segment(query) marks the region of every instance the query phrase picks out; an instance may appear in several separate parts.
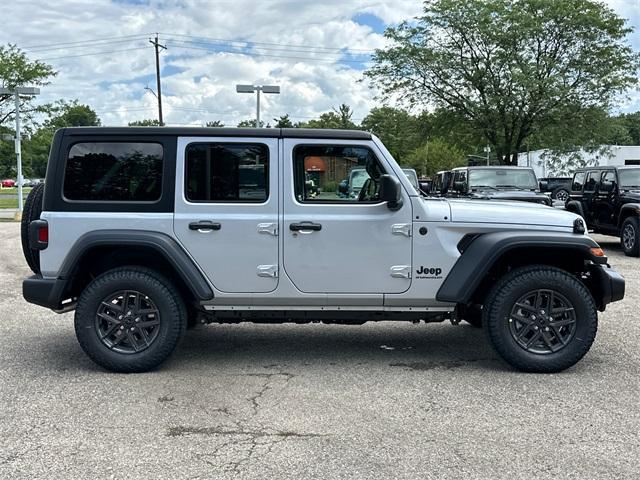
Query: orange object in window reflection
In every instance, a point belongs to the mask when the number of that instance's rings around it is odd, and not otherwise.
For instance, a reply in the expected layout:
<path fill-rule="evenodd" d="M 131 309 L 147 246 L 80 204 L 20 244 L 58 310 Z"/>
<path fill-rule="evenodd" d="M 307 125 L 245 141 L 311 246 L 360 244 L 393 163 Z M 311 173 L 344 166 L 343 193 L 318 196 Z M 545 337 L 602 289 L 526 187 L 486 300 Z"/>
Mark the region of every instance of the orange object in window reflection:
<path fill-rule="evenodd" d="M 326 172 L 326 167 L 325 162 L 323 158 L 316 156 L 309 156 L 304 158 L 304 166 L 305 172 Z"/>

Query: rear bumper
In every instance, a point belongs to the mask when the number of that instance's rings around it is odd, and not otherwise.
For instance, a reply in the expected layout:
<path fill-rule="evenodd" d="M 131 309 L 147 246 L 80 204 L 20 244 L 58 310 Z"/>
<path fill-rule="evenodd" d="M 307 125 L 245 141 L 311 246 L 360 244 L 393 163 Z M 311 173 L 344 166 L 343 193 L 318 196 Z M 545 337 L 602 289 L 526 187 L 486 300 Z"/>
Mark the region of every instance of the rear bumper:
<path fill-rule="evenodd" d="M 624 299 L 625 289 L 625 279 L 614 269 L 607 265 L 591 264 L 590 271 L 594 289 L 597 294 L 595 299 L 599 309 L 604 310 L 607 304 Z"/>
<path fill-rule="evenodd" d="M 23 280 L 23 297 L 28 302 L 55 310 L 64 310 L 63 304 L 66 281 L 62 279 L 45 279 L 40 275 L 34 275 Z"/>

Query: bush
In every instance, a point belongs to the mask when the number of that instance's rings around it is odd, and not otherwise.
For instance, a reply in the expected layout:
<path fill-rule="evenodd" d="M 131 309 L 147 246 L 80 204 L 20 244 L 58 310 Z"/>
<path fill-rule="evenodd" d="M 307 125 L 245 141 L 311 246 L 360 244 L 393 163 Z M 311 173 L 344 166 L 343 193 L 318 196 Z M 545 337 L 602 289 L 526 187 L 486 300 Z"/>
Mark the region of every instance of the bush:
<path fill-rule="evenodd" d="M 322 187 L 322 191 L 325 192 L 337 192 L 338 182 L 334 181 L 326 181 Z"/>

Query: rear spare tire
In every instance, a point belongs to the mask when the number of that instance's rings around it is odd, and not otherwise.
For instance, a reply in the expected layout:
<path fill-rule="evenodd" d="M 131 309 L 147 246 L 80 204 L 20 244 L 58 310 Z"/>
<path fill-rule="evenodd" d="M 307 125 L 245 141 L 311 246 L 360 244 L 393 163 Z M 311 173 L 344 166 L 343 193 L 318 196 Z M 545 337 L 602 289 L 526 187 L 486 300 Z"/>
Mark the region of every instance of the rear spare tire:
<path fill-rule="evenodd" d="M 42 211 L 43 202 L 44 184 L 42 183 L 35 186 L 28 195 L 24 204 L 23 213 L 21 221 L 21 241 L 24 256 L 31 270 L 36 274 L 40 274 L 40 264 L 39 251 L 33 248 L 30 243 L 29 234 L 29 226 L 32 221 L 39 219 Z"/>

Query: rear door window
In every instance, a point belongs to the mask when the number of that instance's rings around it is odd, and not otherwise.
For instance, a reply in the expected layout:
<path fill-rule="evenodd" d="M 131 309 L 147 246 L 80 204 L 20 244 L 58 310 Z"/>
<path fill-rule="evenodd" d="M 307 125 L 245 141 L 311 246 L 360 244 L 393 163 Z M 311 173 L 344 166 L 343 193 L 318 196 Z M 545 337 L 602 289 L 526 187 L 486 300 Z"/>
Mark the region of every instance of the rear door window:
<path fill-rule="evenodd" d="M 600 179 L 601 171 L 592 171 L 587 174 L 587 179 L 584 186 L 584 192 L 594 192 L 598 183 L 599 183 Z"/>
<path fill-rule="evenodd" d="M 185 194 L 188 201 L 193 202 L 228 202 L 263 203 L 268 199 L 269 165 L 269 151 L 267 146 L 263 144 L 247 143 L 212 143 L 196 143 L 188 145 L 186 149 L 186 183 Z"/>
<path fill-rule="evenodd" d="M 72 145 L 67 158 L 64 179 L 63 191 L 65 199 L 73 201 L 134 202 L 154 202 L 160 199 L 162 191 L 163 157 L 163 145 L 155 143 L 112 142 L 85 142 Z"/>

